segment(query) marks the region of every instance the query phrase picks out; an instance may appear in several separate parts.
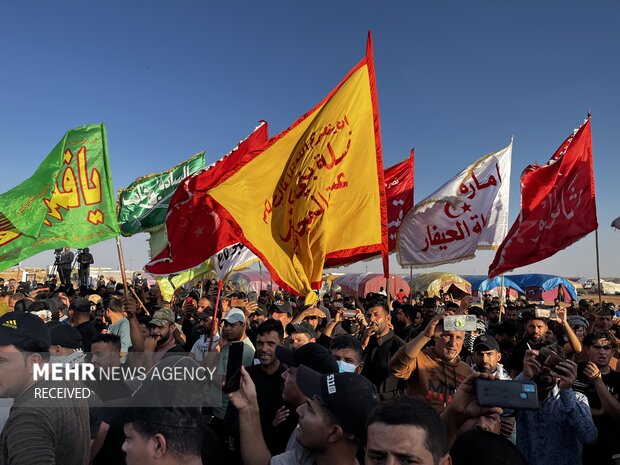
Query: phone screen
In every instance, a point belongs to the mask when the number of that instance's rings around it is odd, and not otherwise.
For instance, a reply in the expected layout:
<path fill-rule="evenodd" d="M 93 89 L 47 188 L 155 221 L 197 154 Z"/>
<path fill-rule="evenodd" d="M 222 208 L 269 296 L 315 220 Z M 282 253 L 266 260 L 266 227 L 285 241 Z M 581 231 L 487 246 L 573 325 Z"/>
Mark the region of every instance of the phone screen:
<path fill-rule="evenodd" d="M 238 391 L 240 386 L 240 381 L 243 352 L 243 342 L 231 342 L 229 348 L 226 376 L 225 381 L 224 392 L 229 393 Z"/>

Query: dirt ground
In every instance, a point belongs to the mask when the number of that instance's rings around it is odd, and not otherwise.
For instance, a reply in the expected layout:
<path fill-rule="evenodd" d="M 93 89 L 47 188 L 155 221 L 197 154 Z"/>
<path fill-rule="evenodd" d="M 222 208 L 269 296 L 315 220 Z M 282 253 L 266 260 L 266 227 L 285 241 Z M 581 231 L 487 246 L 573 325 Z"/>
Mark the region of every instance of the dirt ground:
<path fill-rule="evenodd" d="M 617 308 L 620 303 L 620 295 L 601 295 L 602 301 L 614 303 Z M 578 296 L 580 300 L 581 299 L 590 299 L 594 301 L 596 303 L 598 303 L 598 298 L 599 300 L 598 294 L 583 294 Z"/>

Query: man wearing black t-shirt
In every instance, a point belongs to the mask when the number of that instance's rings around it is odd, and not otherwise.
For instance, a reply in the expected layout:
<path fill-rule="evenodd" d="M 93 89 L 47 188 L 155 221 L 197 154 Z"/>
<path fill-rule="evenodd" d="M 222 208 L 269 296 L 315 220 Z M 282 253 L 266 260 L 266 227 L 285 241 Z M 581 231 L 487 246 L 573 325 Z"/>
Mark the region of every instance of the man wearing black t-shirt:
<path fill-rule="evenodd" d="M 610 368 L 609 364 L 616 347 L 616 342 L 614 336 L 608 332 L 595 332 L 586 336 L 583 342 L 589 361 L 578 365 L 578 375 L 573 387 L 575 391 L 582 392 L 587 396 L 593 417 L 594 423 L 598 430 L 598 438 L 595 444 L 584 447 L 583 460 L 583 465 L 601 465 L 614 464 L 614 458 L 620 461 L 620 449 L 617 439 L 620 433 L 620 374 Z"/>
<path fill-rule="evenodd" d="M 272 455 L 280 454 L 285 450 L 287 442 L 297 422 L 297 417 L 293 409 L 286 406 L 282 397 L 283 383 L 282 374 L 285 369 L 275 355 L 276 346 L 282 346 L 284 338 L 284 331 L 280 322 L 276 320 L 267 320 L 258 326 L 256 330 L 257 335 L 256 354 L 260 363 L 247 368 L 249 374 L 255 384 L 259 406 L 261 425 L 267 446 Z"/>

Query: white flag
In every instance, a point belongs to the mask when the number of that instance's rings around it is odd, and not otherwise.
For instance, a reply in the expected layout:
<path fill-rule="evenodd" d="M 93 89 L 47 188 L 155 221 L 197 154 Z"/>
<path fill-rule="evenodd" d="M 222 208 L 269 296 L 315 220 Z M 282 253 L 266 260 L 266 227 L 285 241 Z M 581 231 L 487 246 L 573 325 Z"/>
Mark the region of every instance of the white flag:
<path fill-rule="evenodd" d="M 211 258 L 212 265 L 217 273 L 218 280 L 225 280 L 231 273 L 245 268 L 251 264 L 259 260 L 257 256 L 249 249 L 240 243 L 238 243 L 223 249 Z"/>
<path fill-rule="evenodd" d="M 509 192 L 512 146 L 512 140 L 509 146 L 497 152 L 484 156 L 454 177 L 439 189 L 408 212 L 399 228 L 399 262 L 402 266 L 425 267 L 454 262 L 474 258 L 476 249 L 495 249 L 500 245 L 507 232 Z"/>

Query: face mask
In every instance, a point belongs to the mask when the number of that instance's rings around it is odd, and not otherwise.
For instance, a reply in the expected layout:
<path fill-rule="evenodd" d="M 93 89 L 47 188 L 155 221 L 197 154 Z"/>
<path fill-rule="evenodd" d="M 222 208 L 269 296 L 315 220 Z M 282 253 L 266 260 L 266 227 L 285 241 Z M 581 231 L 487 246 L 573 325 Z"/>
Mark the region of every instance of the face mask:
<path fill-rule="evenodd" d="M 339 368 L 339 372 L 342 373 L 354 373 L 357 367 L 357 365 L 356 365 L 339 360 L 337 362 Z"/>

